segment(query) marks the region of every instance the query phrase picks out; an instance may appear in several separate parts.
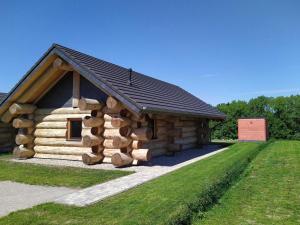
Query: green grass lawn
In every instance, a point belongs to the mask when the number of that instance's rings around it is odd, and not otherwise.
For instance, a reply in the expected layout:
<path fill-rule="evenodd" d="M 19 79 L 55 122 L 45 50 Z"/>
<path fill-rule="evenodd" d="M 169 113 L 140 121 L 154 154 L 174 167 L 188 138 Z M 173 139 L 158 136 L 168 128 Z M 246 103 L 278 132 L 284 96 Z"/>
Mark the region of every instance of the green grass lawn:
<path fill-rule="evenodd" d="M 7 160 L 11 158 L 11 155 L 5 154 L 0 156 L 0 181 L 8 180 L 13 181 L 29 184 L 43 185 L 56 186 L 63 186 L 67 187 L 80 188 L 86 187 L 120 177 L 126 175 L 130 174 L 130 172 L 120 171 L 99 170 L 87 169 L 76 168 L 70 167 L 60 167 L 48 166 L 33 164 L 28 164 L 9 161 Z"/>
<path fill-rule="evenodd" d="M 262 151 L 250 165 L 246 171 L 245 176 L 222 197 L 219 204 L 205 214 L 203 220 L 194 221 L 194 224 L 284 224 L 300 224 L 300 141 L 275 141 Z"/>
<path fill-rule="evenodd" d="M 130 225 L 135 224 L 164 224 L 178 221 L 179 220 L 185 221 L 185 216 L 193 211 L 192 206 L 196 208 L 200 204 L 208 205 L 214 201 L 203 202 L 201 196 L 209 196 L 216 197 L 229 185 L 231 180 L 242 172 L 244 168 L 255 155 L 260 151 L 262 144 L 256 143 L 239 143 L 232 146 L 227 150 L 221 153 L 190 165 L 130 190 L 90 206 L 80 208 L 50 203 L 37 206 L 30 209 L 19 211 L 0 219 L 0 224 L 101 224 L 126 224 Z M 215 191 L 221 189 L 220 193 Z"/>

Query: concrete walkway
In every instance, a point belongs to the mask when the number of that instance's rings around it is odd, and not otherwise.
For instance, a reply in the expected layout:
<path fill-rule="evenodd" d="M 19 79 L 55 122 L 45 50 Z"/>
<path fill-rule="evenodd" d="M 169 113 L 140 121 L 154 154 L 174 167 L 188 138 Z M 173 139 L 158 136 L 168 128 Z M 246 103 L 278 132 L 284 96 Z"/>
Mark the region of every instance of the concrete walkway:
<path fill-rule="evenodd" d="M 11 212 L 23 209 L 29 208 L 42 203 L 51 202 L 55 199 L 61 196 L 69 194 L 77 190 L 61 187 L 51 187 L 45 186 L 31 185 L 19 183 L 8 181 L 2 181 L 0 184 L 0 216 L 5 216 Z"/>
<path fill-rule="evenodd" d="M 97 202 L 109 197 L 125 191 L 146 182 L 168 173 L 183 167 L 194 162 L 201 160 L 210 156 L 214 155 L 227 149 L 228 148 L 224 148 L 220 149 L 220 147 L 215 145 L 208 145 L 201 149 L 195 149 L 184 151 L 180 153 L 174 157 L 161 157 L 151 160 L 151 162 L 143 166 L 139 166 L 135 168 L 136 173 L 123 177 L 87 188 L 78 191 L 61 197 L 56 199 L 55 202 L 58 203 L 79 206 L 86 206 Z"/>

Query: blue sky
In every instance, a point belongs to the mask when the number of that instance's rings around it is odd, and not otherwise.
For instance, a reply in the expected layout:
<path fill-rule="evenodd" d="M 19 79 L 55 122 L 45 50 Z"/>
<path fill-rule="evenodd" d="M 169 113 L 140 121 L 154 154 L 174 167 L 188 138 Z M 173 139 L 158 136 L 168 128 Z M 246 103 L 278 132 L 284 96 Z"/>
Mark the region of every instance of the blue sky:
<path fill-rule="evenodd" d="M 237 99 L 246 100 L 261 95 L 272 96 L 300 94 L 300 1 L 282 0 L 251 0 L 227 1 L 223 0 L 189 1 L 119 0 L 96 1 L 82 0 L 22 1 L 0 0 L 0 74 L 1 78 L 0 91 L 7 92 L 29 69 L 53 43 L 58 43 L 114 63 L 178 85 L 195 95 L 213 105 Z"/>

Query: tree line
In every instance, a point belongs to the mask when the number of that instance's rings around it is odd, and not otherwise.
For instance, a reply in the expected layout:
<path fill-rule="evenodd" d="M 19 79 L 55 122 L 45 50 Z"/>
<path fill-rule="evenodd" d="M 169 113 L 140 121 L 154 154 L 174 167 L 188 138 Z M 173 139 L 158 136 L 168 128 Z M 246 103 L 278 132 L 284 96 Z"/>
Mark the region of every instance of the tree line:
<path fill-rule="evenodd" d="M 269 136 L 276 139 L 293 139 L 300 140 L 300 95 L 294 95 L 287 97 L 268 97 L 262 96 L 246 101 L 233 101 L 229 103 L 223 103 L 216 106 L 219 110 L 227 115 L 226 121 L 211 121 L 210 126 L 212 130 L 212 139 L 237 139 L 237 120 L 240 118 L 266 118 L 268 122 Z"/>

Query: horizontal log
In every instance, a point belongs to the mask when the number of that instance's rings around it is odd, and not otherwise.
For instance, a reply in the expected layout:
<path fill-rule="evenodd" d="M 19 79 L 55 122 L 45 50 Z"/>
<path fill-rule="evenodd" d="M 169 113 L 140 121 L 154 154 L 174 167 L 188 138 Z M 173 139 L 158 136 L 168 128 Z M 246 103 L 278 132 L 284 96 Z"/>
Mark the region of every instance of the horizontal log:
<path fill-rule="evenodd" d="M 105 139 L 103 143 L 103 146 L 106 148 L 114 149 L 115 148 L 122 148 L 129 147 L 130 143 L 131 145 L 131 140 L 126 138 L 114 137 L 116 138 L 110 139 Z"/>
<path fill-rule="evenodd" d="M 112 117 L 111 124 L 112 126 L 116 128 L 124 127 L 125 126 L 129 126 L 131 124 L 131 120 L 127 118 L 123 118 L 119 117 L 119 118 L 114 117 L 113 119 Z"/>
<path fill-rule="evenodd" d="M 197 138 L 198 135 L 197 134 L 195 131 L 190 132 L 182 133 L 182 136 L 180 137 L 185 138 Z"/>
<path fill-rule="evenodd" d="M 143 146 L 145 142 L 137 140 L 133 140 L 132 145 L 131 145 L 133 149 L 138 149 L 143 148 Z"/>
<path fill-rule="evenodd" d="M 104 157 L 102 161 L 102 163 L 107 163 L 111 164 L 111 157 Z"/>
<path fill-rule="evenodd" d="M 120 112 L 123 110 L 120 111 L 119 109 L 113 110 L 115 109 L 109 109 L 106 105 L 104 108 L 103 106 L 102 112 L 105 114 L 112 115 L 116 115 L 120 116 Z"/>
<path fill-rule="evenodd" d="M 114 155 L 116 153 L 122 153 L 120 149 L 111 149 L 105 148 L 102 153 L 104 153 L 102 154 L 106 157 L 112 157 L 112 155 Z"/>
<path fill-rule="evenodd" d="M 54 114 L 50 115 L 36 115 L 34 119 L 38 122 L 48 122 L 52 121 L 61 122 L 66 121 L 70 118 L 78 118 L 83 119 L 88 114 Z"/>
<path fill-rule="evenodd" d="M 5 128 L 0 128 L 0 133 L 13 133 L 13 129 L 9 127 Z"/>
<path fill-rule="evenodd" d="M 103 137 L 102 137 L 99 135 L 86 135 L 82 137 L 82 140 L 83 146 L 89 147 L 102 144 L 103 140 L 104 140 Z"/>
<path fill-rule="evenodd" d="M 60 146 L 65 147 L 63 146 L 70 147 L 83 147 L 82 141 L 70 141 L 65 139 L 67 138 L 46 138 L 38 137 L 34 139 L 34 141 L 35 145 L 48 146 Z"/>
<path fill-rule="evenodd" d="M 117 114 L 113 116 L 113 115 L 104 114 L 104 120 L 110 122 L 111 122 L 112 118 L 116 117 L 119 115 Z"/>
<path fill-rule="evenodd" d="M 168 134 L 157 134 L 157 139 L 160 140 L 166 140 L 166 142 L 169 138 Z"/>
<path fill-rule="evenodd" d="M 167 146 L 168 142 L 165 140 L 152 140 L 149 142 L 144 144 L 143 147 L 144 148 L 154 149 L 157 148 L 165 148 Z"/>
<path fill-rule="evenodd" d="M 198 129 L 195 127 L 183 127 L 181 128 L 182 132 L 182 133 L 195 131 Z"/>
<path fill-rule="evenodd" d="M 133 129 L 131 136 L 132 139 L 136 140 L 140 140 L 147 141 L 151 139 L 153 134 L 151 129 L 149 128 L 136 128 L 138 129 Z"/>
<path fill-rule="evenodd" d="M 33 113 L 36 109 L 36 106 L 35 105 L 25 104 L 15 103 L 11 105 L 9 109 L 9 112 L 13 115 L 29 114 Z"/>
<path fill-rule="evenodd" d="M 32 135 L 17 134 L 15 140 L 16 144 L 19 145 L 30 144 L 32 143 L 34 138 L 33 137 Z"/>
<path fill-rule="evenodd" d="M 7 123 L 4 123 L 0 122 L 0 128 L 12 127 L 11 126 L 11 125 Z"/>
<path fill-rule="evenodd" d="M 180 144 L 168 144 L 167 147 L 167 151 L 170 152 L 177 152 L 181 151 L 182 147 L 182 145 Z"/>
<path fill-rule="evenodd" d="M 102 125 L 103 125 L 104 121 L 104 119 L 102 118 L 87 116 L 85 116 L 83 120 L 83 123 L 85 127 L 98 127 Z"/>
<path fill-rule="evenodd" d="M 157 157 L 158 156 L 165 155 L 167 153 L 167 149 L 165 148 L 156 148 L 154 149 L 149 150 L 151 151 L 152 158 L 153 157 Z"/>
<path fill-rule="evenodd" d="M 80 110 L 79 108 L 67 107 L 65 108 L 39 108 L 34 111 L 34 114 L 37 115 L 43 115 L 60 114 L 91 114 L 91 110 Z"/>
<path fill-rule="evenodd" d="M 108 148 L 111 149 L 115 148 L 113 141 L 113 139 L 105 139 L 103 142 L 103 144 L 104 148 Z"/>
<path fill-rule="evenodd" d="M 34 156 L 35 152 L 31 149 L 29 149 L 27 148 L 22 145 L 19 146 L 14 148 L 13 153 L 13 154 L 16 158 L 23 159 L 32 158 Z"/>
<path fill-rule="evenodd" d="M 103 130 L 103 128 L 101 127 L 95 127 L 91 128 L 83 128 L 81 134 L 82 137 L 88 135 L 98 135 L 102 134 Z"/>
<path fill-rule="evenodd" d="M 11 134 L 13 133 L 0 133 L 0 140 L 11 140 L 13 135 Z"/>
<path fill-rule="evenodd" d="M 14 144 L 5 142 L 6 143 L 3 143 L 0 141 L 1 152 L 3 153 L 6 152 L 11 152 L 13 149 Z"/>
<path fill-rule="evenodd" d="M 104 124 L 104 128 L 109 129 L 113 129 L 116 128 L 112 126 L 111 121 L 105 121 Z"/>
<path fill-rule="evenodd" d="M 32 120 L 20 118 L 17 118 L 13 120 L 13 127 L 16 128 L 29 128 L 34 126 L 34 122 Z"/>
<path fill-rule="evenodd" d="M 34 136 L 37 137 L 42 137 L 59 138 L 66 138 L 67 134 L 67 129 L 36 129 L 34 132 Z"/>
<path fill-rule="evenodd" d="M 169 124 L 167 121 L 163 120 L 156 120 L 155 122 L 157 127 L 167 127 Z"/>
<path fill-rule="evenodd" d="M 93 165 L 98 163 L 101 162 L 104 157 L 104 156 L 100 154 L 86 153 L 82 155 L 82 160 L 84 164 L 89 165 Z"/>
<path fill-rule="evenodd" d="M 67 124 L 66 120 L 65 122 L 54 122 L 50 121 L 52 122 L 40 122 L 36 123 L 36 128 L 44 128 L 53 129 L 57 129 L 62 128 L 60 129 L 65 129 L 67 128 Z"/>
<path fill-rule="evenodd" d="M 60 159 L 67 160 L 82 161 L 82 156 L 80 155 L 71 155 L 55 154 L 48 154 L 36 153 L 34 156 L 34 158 L 52 159 Z"/>
<path fill-rule="evenodd" d="M 141 161 L 148 161 L 150 160 L 152 155 L 151 156 L 151 151 L 148 149 L 134 149 L 136 150 L 132 150 L 131 155 L 133 159 Z"/>
<path fill-rule="evenodd" d="M 37 145 L 35 146 L 34 147 L 34 151 L 37 153 L 50 154 L 54 154 L 71 155 L 81 155 L 85 153 L 92 153 L 91 148 L 87 147 L 70 147 L 52 146 L 41 146 Z"/>
<path fill-rule="evenodd" d="M 113 144 L 114 148 L 123 148 L 129 146 L 131 144 L 132 140 L 131 138 L 123 137 L 114 137 L 113 140 Z"/>
<path fill-rule="evenodd" d="M 144 114 L 132 114 L 130 118 L 132 120 L 138 122 L 145 122 L 146 120 L 146 118 Z"/>
<path fill-rule="evenodd" d="M 191 137 L 187 138 L 175 139 L 174 142 L 176 144 L 186 144 L 197 143 L 197 137 Z"/>
<path fill-rule="evenodd" d="M 158 128 L 157 129 L 157 133 L 156 131 L 157 135 L 161 135 L 168 134 L 169 136 L 169 131 L 171 130 L 165 127 L 160 127 Z"/>
<path fill-rule="evenodd" d="M 175 127 L 196 127 L 197 125 L 198 124 L 194 121 L 176 121 L 174 124 Z"/>
<path fill-rule="evenodd" d="M 197 147 L 197 143 L 193 143 L 191 144 L 182 144 L 181 147 L 182 150 L 186 150 L 190 149 L 195 148 Z"/>
<path fill-rule="evenodd" d="M 100 110 L 103 108 L 104 104 L 95 99 L 81 98 L 79 101 L 78 106 L 80 110 Z"/>
<path fill-rule="evenodd" d="M 126 127 L 111 129 L 105 129 L 103 133 L 103 137 L 109 139 L 111 139 L 118 136 L 122 136 L 127 137 L 129 136 L 131 132 L 131 128 L 128 126 Z"/>
<path fill-rule="evenodd" d="M 114 166 L 119 167 L 125 166 L 131 164 L 133 162 L 133 158 L 130 157 L 130 155 L 122 153 L 118 153 L 114 154 L 111 158 L 111 161 Z"/>

